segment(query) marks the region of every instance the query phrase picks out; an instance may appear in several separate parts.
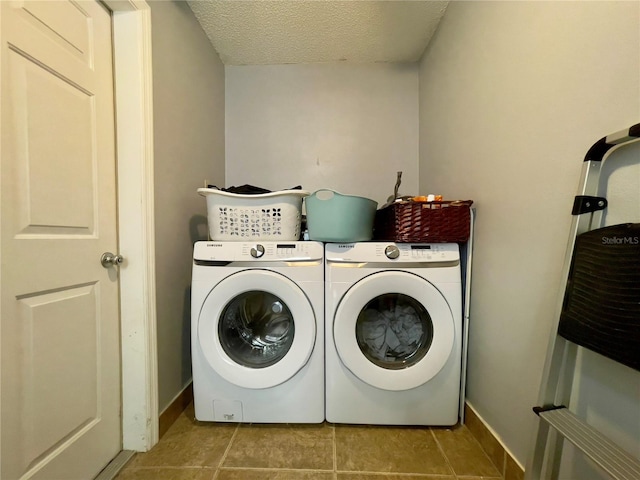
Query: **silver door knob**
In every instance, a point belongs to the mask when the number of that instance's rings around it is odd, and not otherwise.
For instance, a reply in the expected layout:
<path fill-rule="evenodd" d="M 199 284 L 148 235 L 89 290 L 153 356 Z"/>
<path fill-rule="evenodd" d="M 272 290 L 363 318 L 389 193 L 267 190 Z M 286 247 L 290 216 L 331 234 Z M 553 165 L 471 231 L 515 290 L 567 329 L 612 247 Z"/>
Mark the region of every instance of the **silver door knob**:
<path fill-rule="evenodd" d="M 106 252 L 101 255 L 100 261 L 103 267 L 106 268 L 122 264 L 124 260 L 123 256 L 118 254 L 114 254 L 110 252 Z"/>

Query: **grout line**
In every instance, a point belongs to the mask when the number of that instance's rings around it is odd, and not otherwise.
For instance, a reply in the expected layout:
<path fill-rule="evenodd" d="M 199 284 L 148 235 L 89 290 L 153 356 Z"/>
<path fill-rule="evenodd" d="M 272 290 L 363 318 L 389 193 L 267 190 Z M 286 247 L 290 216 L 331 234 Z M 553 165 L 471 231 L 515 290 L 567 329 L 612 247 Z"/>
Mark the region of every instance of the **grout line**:
<path fill-rule="evenodd" d="M 232 471 L 234 470 L 241 471 L 245 470 L 252 471 L 284 472 L 293 472 L 316 473 L 330 473 L 333 471 L 331 470 L 316 469 L 294 468 L 264 467 L 263 467 L 232 466 L 234 467 L 222 467 L 219 469 L 224 470 Z"/>
<path fill-rule="evenodd" d="M 200 466 L 182 465 L 184 466 L 176 465 L 146 465 L 144 466 L 139 466 L 131 467 L 128 471 L 156 470 L 211 470 L 213 471 L 216 467 L 204 465 Z"/>
<path fill-rule="evenodd" d="M 457 475 L 454 468 L 440 443 L 437 438 L 433 429 L 431 428 L 428 429 L 432 436 L 435 442 L 437 447 L 444 458 L 451 471 L 453 475 L 457 478 Z"/>
<path fill-rule="evenodd" d="M 501 480 L 504 478 L 500 476 L 499 477 L 489 476 L 479 476 L 481 477 L 470 475 L 463 475 L 456 478 L 459 480 L 463 480 L 467 479 L 472 480 L 476 480 L 480 479 L 485 480 Z"/>
<path fill-rule="evenodd" d="M 400 477 L 432 479 L 437 479 L 456 480 L 459 478 L 454 474 L 432 474 L 418 473 L 396 472 L 385 472 L 363 471 L 340 471 L 340 473 L 351 474 L 364 474 L 369 477 L 378 476 L 382 478 L 387 478 L 391 475 L 395 477 Z M 476 480 L 481 479 L 494 480 L 493 477 L 479 477 L 465 477 L 471 479 Z"/>
<path fill-rule="evenodd" d="M 400 472 L 386 472 L 364 471 L 353 471 L 345 470 L 338 473 L 353 474 L 365 474 L 369 476 L 374 476 L 387 477 L 391 475 L 398 477 L 409 477 L 413 478 L 417 477 L 426 479 L 433 478 L 441 479 L 445 478 L 453 480 L 458 478 L 454 475 L 432 474 Z M 223 467 L 220 469 L 231 471 L 235 470 L 240 471 L 252 471 L 275 472 L 317 473 L 329 473 L 329 470 L 311 469 L 274 468 L 252 467 Z M 485 477 L 489 480 L 497 479 L 499 477 Z M 465 477 L 475 480 L 480 477 Z M 332 473 L 337 476 L 338 471 Z"/>
<path fill-rule="evenodd" d="M 470 436 L 472 440 L 478 445 L 479 449 L 492 466 L 493 465 L 497 470 L 500 475 L 499 477 L 488 477 L 491 478 L 497 478 L 504 479 L 505 472 L 504 468 L 506 464 L 506 456 L 503 460 L 503 469 L 501 473 L 497 464 L 496 466 L 490 455 L 485 449 L 480 441 L 473 433 L 470 429 L 468 429 L 471 434 Z"/>
<path fill-rule="evenodd" d="M 240 426 L 240 423 L 238 423 L 230 439 L 226 449 L 220 460 L 218 464 L 215 468 L 215 472 L 212 480 L 216 480 L 224 462 L 226 459 L 239 430 Z"/>
<path fill-rule="evenodd" d="M 479 476 L 481 477 L 470 475 L 464 475 L 456 477 L 459 480 L 463 480 L 467 479 L 472 480 L 476 480 L 480 479 L 485 480 L 503 480 L 503 477 L 499 476 Z"/>
<path fill-rule="evenodd" d="M 334 423 L 331 427 L 333 431 L 332 434 L 333 450 L 332 448 L 333 456 L 333 476 L 334 480 L 337 480 L 337 452 L 336 431 L 336 427 Z"/>

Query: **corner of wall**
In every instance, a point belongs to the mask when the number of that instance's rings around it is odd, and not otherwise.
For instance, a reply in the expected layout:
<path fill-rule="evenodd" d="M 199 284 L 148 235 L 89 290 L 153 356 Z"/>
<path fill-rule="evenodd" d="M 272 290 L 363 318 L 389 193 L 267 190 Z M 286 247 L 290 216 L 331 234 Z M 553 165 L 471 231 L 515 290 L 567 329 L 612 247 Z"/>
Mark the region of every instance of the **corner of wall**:
<path fill-rule="evenodd" d="M 496 432 L 492 430 L 467 401 L 465 407 L 465 423 L 468 429 L 480 444 L 484 451 L 501 474 L 505 480 L 524 480 L 524 469 L 504 445 Z"/>

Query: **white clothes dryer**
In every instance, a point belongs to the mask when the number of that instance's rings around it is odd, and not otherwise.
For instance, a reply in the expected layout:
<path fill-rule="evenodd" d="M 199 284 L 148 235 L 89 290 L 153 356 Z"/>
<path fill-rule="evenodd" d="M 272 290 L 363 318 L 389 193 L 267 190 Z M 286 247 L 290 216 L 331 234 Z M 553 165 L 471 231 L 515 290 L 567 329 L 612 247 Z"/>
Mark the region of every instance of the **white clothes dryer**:
<path fill-rule="evenodd" d="M 195 414 L 197 420 L 223 422 L 302 423 L 320 423 L 324 421 L 324 287 L 323 244 L 318 242 L 270 242 L 254 243 L 209 241 L 195 243 L 192 278 L 192 359 Z"/>
<path fill-rule="evenodd" d="M 462 287 L 458 244 L 409 244 L 373 242 L 346 244 L 329 244 L 325 245 L 326 373 L 326 420 L 336 423 L 406 425 L 452 425 L 458 422 L 459 414 L 462 329 Z"/>

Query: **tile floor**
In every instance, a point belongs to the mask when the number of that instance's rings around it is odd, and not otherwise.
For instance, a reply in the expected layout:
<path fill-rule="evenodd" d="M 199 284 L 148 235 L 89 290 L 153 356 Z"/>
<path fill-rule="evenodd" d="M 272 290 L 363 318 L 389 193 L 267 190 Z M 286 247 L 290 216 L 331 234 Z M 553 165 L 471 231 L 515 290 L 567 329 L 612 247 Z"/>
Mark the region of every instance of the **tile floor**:
<path fill-rule="evenodd" d="M 150 452 L 137 454 L 119 474 L 116 480 L 420 480 L 476 480 L 501 479 L 500 473 L 465 426 L 449 428 L 391 427 L 324 424 L 316 425 L 302 425 L 214 424 L 195 421 L 192 405 L 184 411 L 159 442 Z"/>

